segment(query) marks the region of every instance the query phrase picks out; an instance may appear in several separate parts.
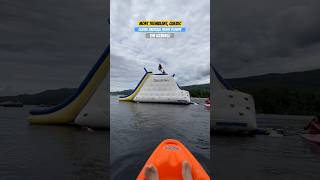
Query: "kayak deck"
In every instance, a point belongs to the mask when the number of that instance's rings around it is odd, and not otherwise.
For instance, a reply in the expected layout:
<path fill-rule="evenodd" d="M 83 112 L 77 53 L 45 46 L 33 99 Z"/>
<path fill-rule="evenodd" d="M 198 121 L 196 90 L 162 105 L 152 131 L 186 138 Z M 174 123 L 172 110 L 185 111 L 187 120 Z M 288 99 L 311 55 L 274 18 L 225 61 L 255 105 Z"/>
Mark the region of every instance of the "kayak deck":
<path fill-rule="evenodd" d="M 168 179 L 173 180 L 183 180 L 182 173 L 182 165 L 185 160 L 190 164 L 192 171 L 192 175 L 194 180 L 209 180 L 210 178 L 206 172 L 200 164 L 187 148 L 180 142 L 176 140 L 172 139 L 167 139 L 160 143 L 149 158 L 145 164 L 138 177 L 137 176 L 137 180 L 145 180 L 145 168 L 150 165 L 154 165 L 157 169 L 159 174 L 159 179 L 164 180 Z"/>

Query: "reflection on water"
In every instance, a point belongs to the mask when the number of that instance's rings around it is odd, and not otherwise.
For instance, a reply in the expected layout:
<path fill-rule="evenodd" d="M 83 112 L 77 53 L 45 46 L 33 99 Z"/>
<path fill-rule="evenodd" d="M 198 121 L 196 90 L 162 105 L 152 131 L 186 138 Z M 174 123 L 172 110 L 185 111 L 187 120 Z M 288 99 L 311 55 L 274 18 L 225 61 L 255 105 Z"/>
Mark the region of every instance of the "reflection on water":
<path fill-rule="evenodd" d="M 111 173 L 111 179 L 134 179 L 139 173 L 145 162 L 152 152 L 161 141 L 167 138 L 172 138 L 181 140 L 203 165 L 206 169 L 210 157 L 209 138 L 210 138 L 209 119 L 210 112 L 203 106 L 204 99 L 192 99 L 201 105 L 183 105 L 167 104 L 145 103 L 119 102 L 116 96 L 110 97 L 111 105 L 111 123 L 110 141 Z"/>
<path fill-rule="evenodd" d="M 109 161 L 108 157 L 109 149 L 109 131 L 98 131 L 90 132 L 69 126 L 43 126 L 29 125 L 26 120 L 27 114 L 31 107 L 17 108 L 0 108 L 0 179 L 28 179 L 32 180 L 53 179 L 65 180 L 76 179 L 108 179 L 109 171 Z"/>
<path fill-rule="evenodd" d="M 271 115 L 270 119 L 265 117 L 258 119 L 258 123 L 259 127 L 274 128 L 283 128 L 286 136 L 279 138 L 273 138 L 269 136 L 243 137 L 237 137 L 217 136 L 211 137 L 213 144 L 213 159 L 212 163 L 213 167 L 213 174 L 216 179 L 223 180 L 233 179 L 258 180 L 281 180 L 285 179 L 296 180 L 318 180 L 320 176 L 320 146 L 307 142 L 299 136 L 303 133 L 303 128 L 310 119 L 297 119 L 293 120 L 289 117 L 281 119 L 274 119 Z"/>

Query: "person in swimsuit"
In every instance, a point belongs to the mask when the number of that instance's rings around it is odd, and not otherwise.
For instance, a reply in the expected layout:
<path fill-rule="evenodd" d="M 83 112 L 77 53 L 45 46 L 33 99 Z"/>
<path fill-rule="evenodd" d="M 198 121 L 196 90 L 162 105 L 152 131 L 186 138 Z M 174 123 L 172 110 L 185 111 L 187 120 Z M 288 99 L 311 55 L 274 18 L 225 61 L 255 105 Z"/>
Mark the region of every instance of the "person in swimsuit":
<path fill-rule="evenodd" d="M 166 74 L 166 73 L 163 68 L 161 64 L 159 64 L 158 69 L 162 74 Z"/>

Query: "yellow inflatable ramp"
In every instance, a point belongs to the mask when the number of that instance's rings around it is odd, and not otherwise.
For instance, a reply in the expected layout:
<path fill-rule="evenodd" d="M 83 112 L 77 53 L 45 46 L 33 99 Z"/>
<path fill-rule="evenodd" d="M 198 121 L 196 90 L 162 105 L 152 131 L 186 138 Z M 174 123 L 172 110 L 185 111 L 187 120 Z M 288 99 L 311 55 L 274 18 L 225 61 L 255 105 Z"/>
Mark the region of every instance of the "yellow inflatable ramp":
<path fill-rule="evenodd" d="M 146 73 L 145 74 L 136 87 L 131 94 L 130 94 L 126 96 L 121 96 L 119 99 L 119 101 L 133 101 L 133 100 L 135 97 L 139 92 L 143 86 L 146 81 L 152 73 L 153 72 L 148 72 L 145 68 Z"/>
<path fill-rule="evenodd" d="M 73 122 L 82 109 L 86 106 L 87 103 L 95 92 L 96 90 L 103 81 L 109 71 L 109 65 L 110 47 L 107 47 L 99 59 L 93 67 L 80 85 L 75 93 L 63 102 L 60 104 L 51 108 L 47 109 L 31 110 L 28 120 L 31 124 L 65 124 Z"/>

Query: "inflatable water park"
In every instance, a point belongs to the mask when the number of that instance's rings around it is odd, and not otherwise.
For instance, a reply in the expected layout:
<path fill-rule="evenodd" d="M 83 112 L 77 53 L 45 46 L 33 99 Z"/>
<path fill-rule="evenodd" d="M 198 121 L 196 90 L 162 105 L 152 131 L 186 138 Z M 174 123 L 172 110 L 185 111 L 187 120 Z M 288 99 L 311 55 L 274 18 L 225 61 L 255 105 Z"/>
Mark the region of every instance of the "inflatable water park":
<path fill-rule="evenodd" d="M 249 132 L 257 130 L 256 116 L 255 105 L 253 97 L 249 94 L 247 94 L 232 88 L 223 78 L 211 64 L 211 82 L 213 85 L 211 92 L 212 99 L 211 106 L 212 110 L 210 128 L 216 132 Z"/>
<path fill-rule="evenodd" d="M 108 101 L 109 95 L 107 89 L 107 75 L 109 72 L 109 63 L 110 47 L 107 47 L 102 54 L 96 63 L 89 72 L 77 89 L 75 93 L 68 98 L 62 103 L 52 107 L 44 109 L 39 109 L 31 110 L 29 115 L 28 120 L 30 124 L 50 125 L 67 124 L 73 124 L 83 126 L 101 128 L 109 128 L 109 110 L 105 105 Z"/>
<path fill-rule="evenodd" d="M 165 103 L 186 104 L 191 104 L 190 96 L 189 92 L 181 89 L 175 80 L 173 75 L 166 74 L 162 69 L 160 74 L 155 74 L 149 71 L 148 72 L 144 67 L 145 73 L 144 75 L 136 87 L 131 94 L 125 96 L 121 96 L 118 101 L 144 102 L 142 103 Z"/>

